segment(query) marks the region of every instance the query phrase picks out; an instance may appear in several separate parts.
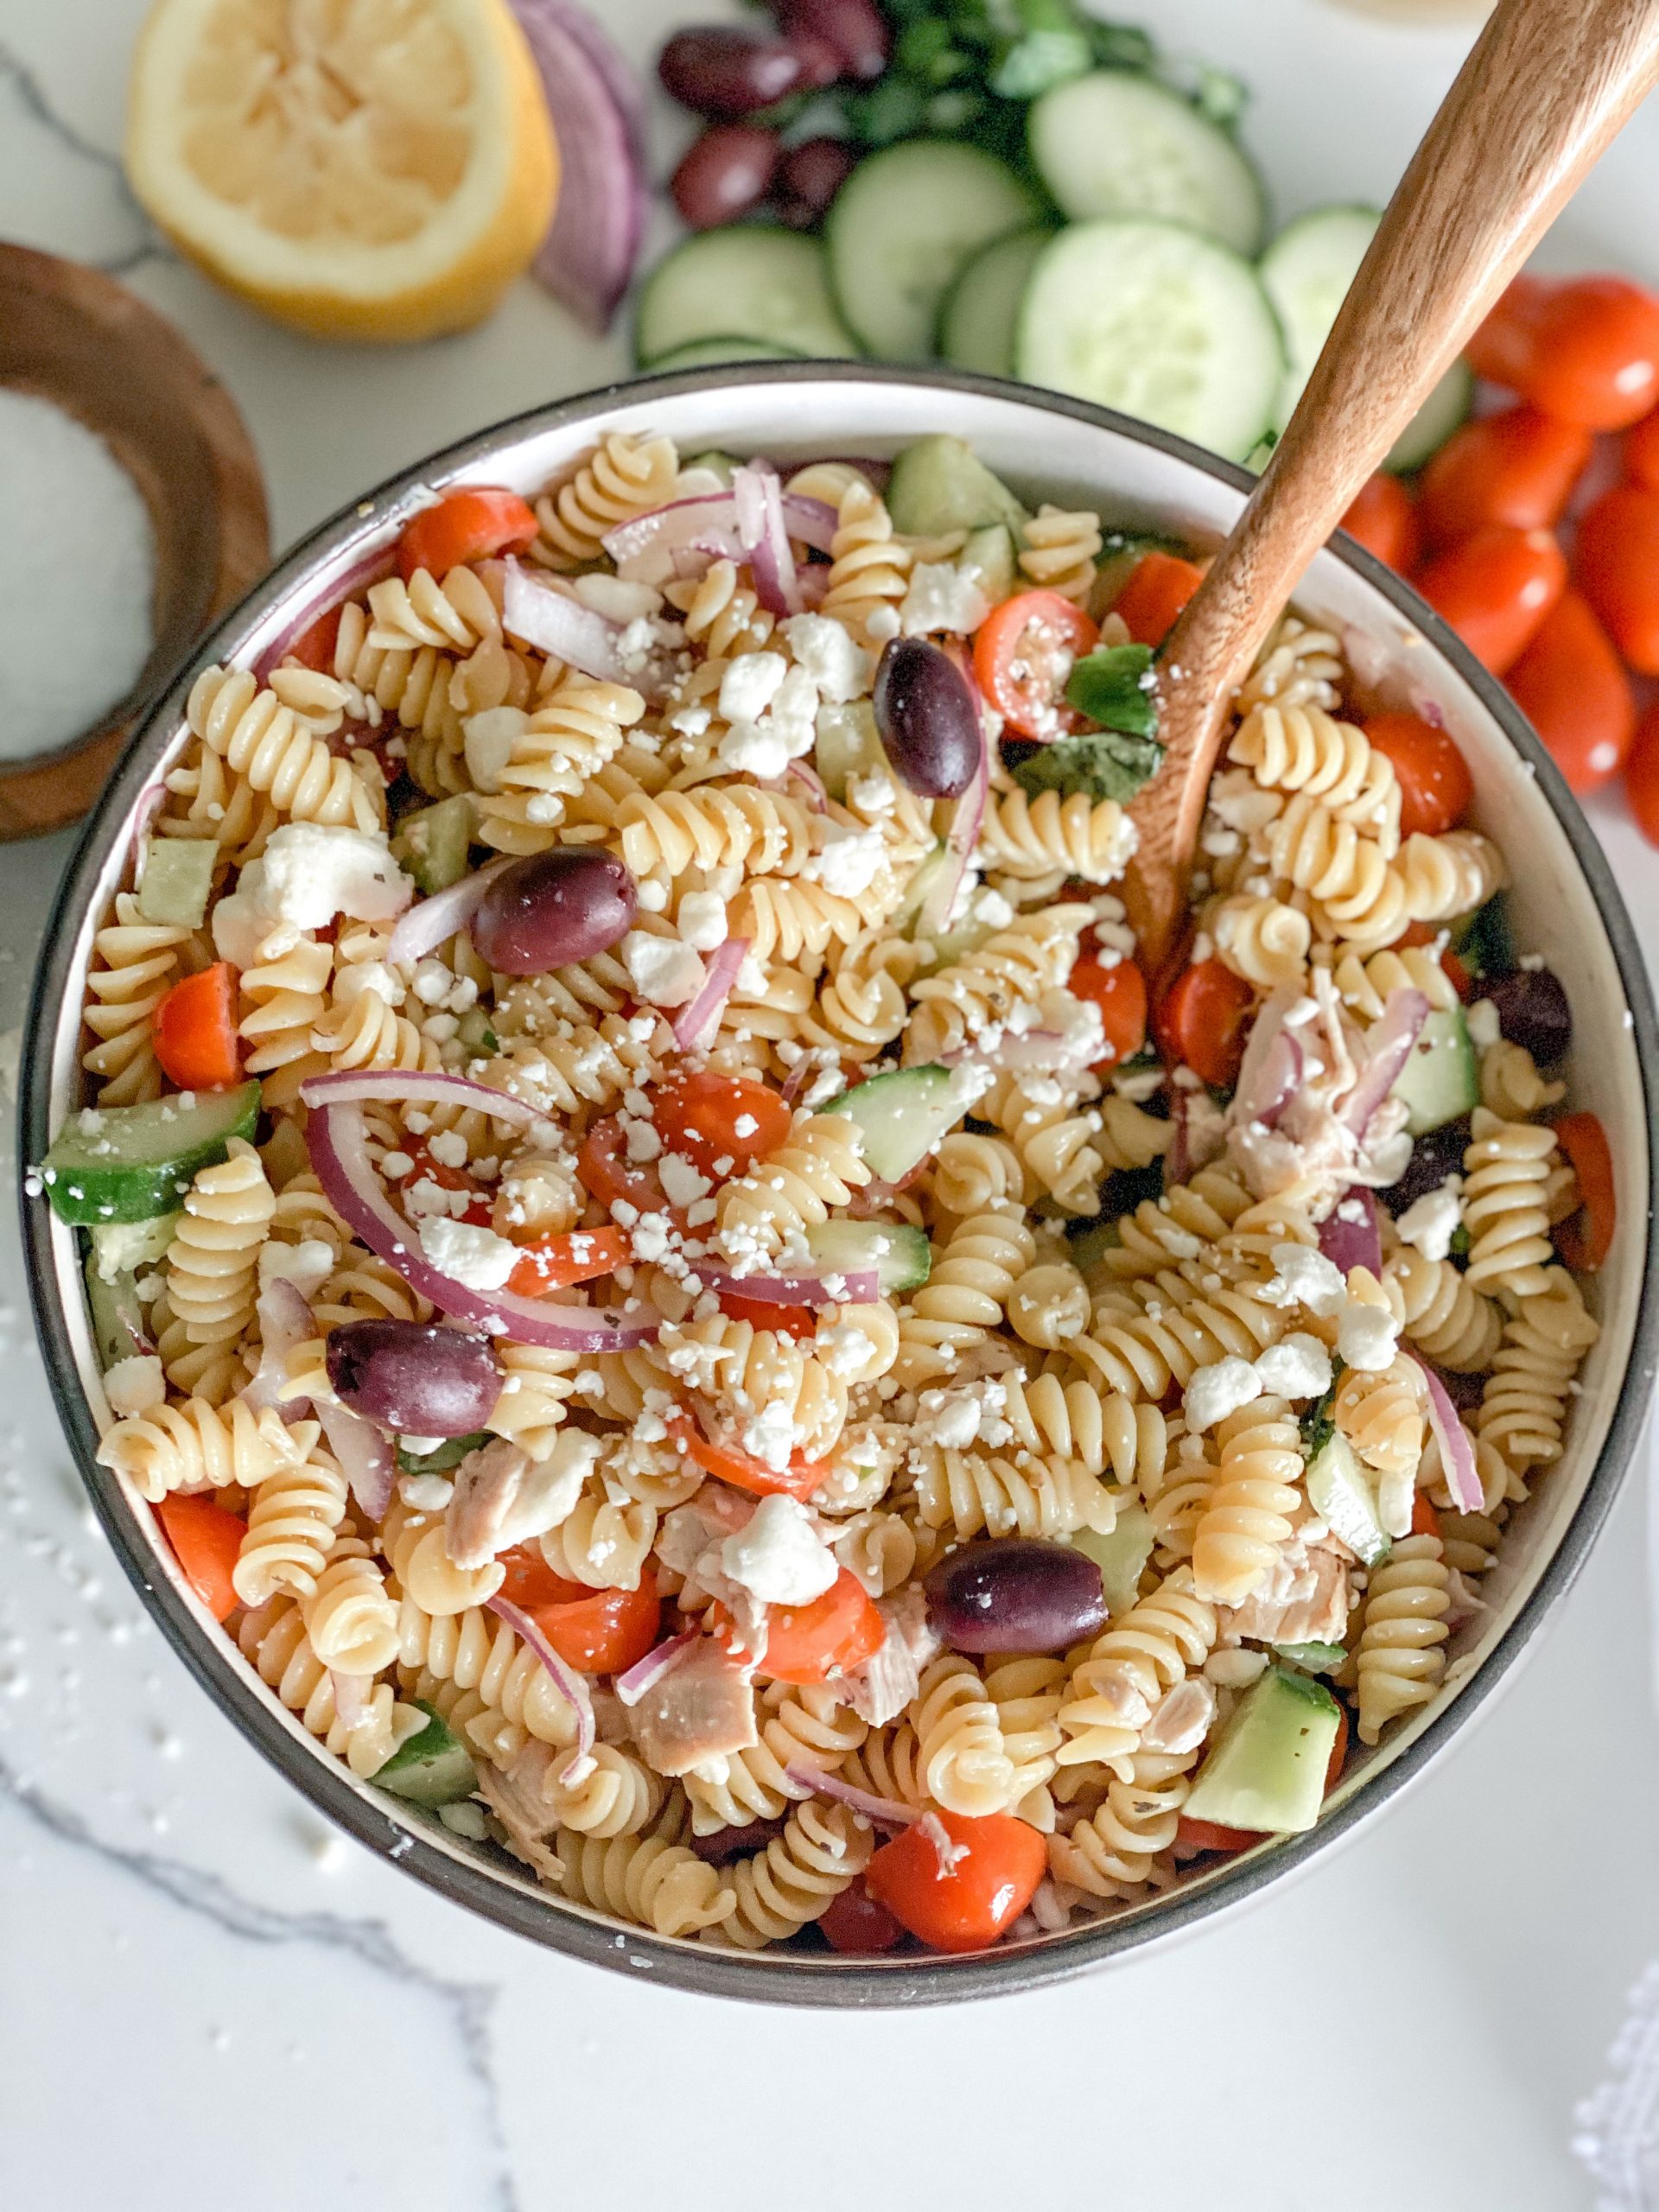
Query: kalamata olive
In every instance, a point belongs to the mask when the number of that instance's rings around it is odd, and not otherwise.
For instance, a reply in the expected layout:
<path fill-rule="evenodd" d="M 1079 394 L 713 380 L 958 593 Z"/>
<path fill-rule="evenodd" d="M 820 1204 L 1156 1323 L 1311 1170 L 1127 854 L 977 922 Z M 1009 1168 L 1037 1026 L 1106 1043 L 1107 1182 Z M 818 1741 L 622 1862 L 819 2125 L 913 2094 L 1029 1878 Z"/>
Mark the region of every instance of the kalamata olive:
<path fill-rule="evenodd" d="M 632 874 L 619 858 L 592 847 L 557 847 L 515 861 L 492 881 L 472 919 L 471 932 L 477 951 L 499 972 L 517 976 L 537 975 L 588 958 L 620 942 L 634 923 L 638 906 L 637 889 Z"/>
<path fill-rule="evenodd" d="M 674 173 L 670 189 L 681 218 L 694 230 L 709 229 L 735 220 L 765 199 L 779 165 L 780 147 L 775 134 L 754 125 L 728 122 L 712 126 L 694 143 Z"/>
<path fill-rule="evenodd" d="M 847 141 L 819 136 L 804 141 L 785 152 L 779 167 L 776 180 L 779 214 L 785 222 L 796 228 L 809 228 L 823 215 L 856 162 L 856 153 Z"/>
<path fill-rule="evenodd" d="M 1377 1193 L 1390 1214 L 1398 1217 L 1419 1198 L 1439 1188 L 1450 1175 L 1462 1173 L 1464 1154 L 1471 1140 L 1467 1122 L 1459 1122 L 1445 1124 L 1416 1138 L 1406 1171 L 1395 1184 Z"/>
<path fill-rule="evenodd" d="M 892 639 L 883 650 L 874 683 L 873 706 L 878 730 L 893 769 L 901 782 L 922 798 L 957 798 L 973 780 L 983 756 L 984 739 L 974 696 L 960 668 L 938 646 L 922 637 Z"/>
<path fill-rule="evenodd" d="M 1541 1066 L 1549 1066 L 1565 1055 L 1572 1042 L 1572 1019 L 1566 993 L 1558 977 L 1548 968 L 1529 969 L 1521 967 L 1481 988 L 1496 1009 L 1503 1038 L 1524 1047 Z"/>
<path fill-rule="evenodd" d="M 1062 1649 L 1099 1630 L 1107 1618 L 1100 1567 L 1084 1553 L 1058 1543 L 1039 1539 L 994 1538 L 967 1544 L 943 1558 L 931 1571 L 925 1584 L 931 1624 L 944 1643 L 969 1654 L 1003 1651 L 1039 1652 Z"/>
<path fill-rule="evenodd" d="M 401 1433 L 448 1437 L 469 1435 L 483 1428 L 499 1397 L 504 1377 L 488 1340 L 433 1324 L 373 1319 L 345 1325 L 327 1339 L 326 1364 L 330 1384 L 343 1404 L 381 1426 Z"/>
<path fill-rule="evenodd" d="M 705 26 L 677 33 L 664 47 L 658 62 L 658 75 L 668 94 L 692 111 L 719 119 L 737 119 L 766 107 L 808 84 L 812 76 L 808 60 L 786 40 L 736 26 Z"/>
<path fill-rule="evenodd" d="M 886 66 L 890 45 L 888 29 L 873 0 L 774 0 L 773 13 L 780 28 L 791 40 L 815 36 L 833 48 L 842 61 L 842 73 L 868 81 L 880 77 Z"/>
<path fill-rule="evenodd" d="M 785 1822 L 780 1818 L 756 1821 L 741 1826 L 723 1827 L 704 1835 L 693 1834 L 686 1840 L 694 1853 L 707 1863 L 721 1866 L 737 1859 L 754 1855 L 784 1833 Z"/>

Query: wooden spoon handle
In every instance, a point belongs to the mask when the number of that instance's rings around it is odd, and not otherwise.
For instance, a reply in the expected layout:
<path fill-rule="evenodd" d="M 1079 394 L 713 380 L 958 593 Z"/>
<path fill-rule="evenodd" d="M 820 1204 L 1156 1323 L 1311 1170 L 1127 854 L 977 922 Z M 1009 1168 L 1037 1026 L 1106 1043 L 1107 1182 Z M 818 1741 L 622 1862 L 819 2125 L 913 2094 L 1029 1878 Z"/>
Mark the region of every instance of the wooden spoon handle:
<path fill-rule="evenodd" d="M 1230 695 L 1243 679 L 1306 568 L 1560 207 L 1659 75 L 1659 0 L 1502 0 L 1465 64 L 1396 189 L 1294 415 L 1243 515 L 1171 635 L 1163 657 L 1166 761 L 1135 809 L 1141 842 L 1137 874 L 1143 926 L 1167 941 L 1176 918 Z"/>

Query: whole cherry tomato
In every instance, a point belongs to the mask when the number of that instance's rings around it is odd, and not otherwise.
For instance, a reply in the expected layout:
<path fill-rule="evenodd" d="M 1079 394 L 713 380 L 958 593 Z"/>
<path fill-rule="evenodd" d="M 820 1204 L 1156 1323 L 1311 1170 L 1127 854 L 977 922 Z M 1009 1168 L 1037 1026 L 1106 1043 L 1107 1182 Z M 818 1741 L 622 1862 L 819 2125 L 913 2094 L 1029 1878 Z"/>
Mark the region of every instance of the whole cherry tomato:
<path fill-rule="evenodd" d="M 1523 652 L 1566 586 L 1567 564 L 1558 543 L 1549 531 L 1490 525 L 1432 559 L 1414 579 L 1418 589 L 1493 673 L 1502 675 Z"/>
<path fill-rule="evenodd" d="M 1415 560 L 1420 537 L 1417 509 L 1410 490 L 1400 477 L 1382 470 L 1368 480 L 1343 518 L 1341 527 L 1381 561 L 1401 575 L 1408 574 Z"/>
<path fill-rule="evenodd" d="M 1524 530 L 1554 526 L 1592 452 L 1592 433 L 1580 426 L 1560 422 L 1525 405 L 1465 423 L 1429 461 L 1421 480 L 1419 512 L 1426 538 L 1436 547 L 1453 543 L 1493 524 Z"/>
<path fill-rule="evenodd" d="M 1594 431 L 1630 428 L 1659 402 L 1659 297 L 1637 283 L 1616 275 L 1591 275 L 1558 283 L 1523 276 L 1512 284 L 1467 349 L 1476 372 L 1516 391 L 1541 412 Z"/>
<path fill-rule="evenodd" d="M 1564 594 L 1506 677 L 1507 689 L 1531 721 L 1574 792 L 1585 793 L 1617 775 L 1630 749 L 1637 714 L 1630 682 L 1609 637 L 1586 601 L 1571 588 Z"/>
<path fill-rule="evenodd" d="M 1630 667 L 1644 675 L 1659 674 L 1659 493 L 1633 484 L 1614 486 L 1595 500 L 1580 518 L 1574 556 L 1577 579 L 1586 596 Z"/>

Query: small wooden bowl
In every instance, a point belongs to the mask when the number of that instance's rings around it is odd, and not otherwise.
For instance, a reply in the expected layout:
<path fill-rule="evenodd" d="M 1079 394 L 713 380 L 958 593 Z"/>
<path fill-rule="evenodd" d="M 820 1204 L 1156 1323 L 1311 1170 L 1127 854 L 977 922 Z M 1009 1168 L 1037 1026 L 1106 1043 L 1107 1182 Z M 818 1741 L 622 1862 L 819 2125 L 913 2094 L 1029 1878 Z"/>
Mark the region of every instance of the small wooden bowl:
<path fill-rule="evenodd" d="M 244 595 L 270 564 L 270 538 L 264 479 L 249 434 L 226 391 L 173 327 L 124 288 L 94 269 L 15 245 L 0 244 L 0 384 L 48 399 L 100 435 L 136 482 L 150 512 L 156 554 L 151 652 L 130 693 L 98 723 L 48 753 L 0 766 L 0 841 L 29 836 L 59 829 L 85 812 L 98 796 L 146 700 L 209 626 Z"/>

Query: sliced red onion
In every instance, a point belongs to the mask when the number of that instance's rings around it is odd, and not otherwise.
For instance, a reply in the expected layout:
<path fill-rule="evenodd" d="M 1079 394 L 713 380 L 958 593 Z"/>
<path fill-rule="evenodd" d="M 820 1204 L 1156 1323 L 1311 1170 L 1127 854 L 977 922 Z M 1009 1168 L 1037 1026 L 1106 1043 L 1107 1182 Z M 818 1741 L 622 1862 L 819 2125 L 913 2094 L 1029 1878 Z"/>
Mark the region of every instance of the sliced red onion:
<path fill-rule="evenodd" d="M 781 486 L 774 470 L 747 462 L 736 470 L 732 486 L 739 535 L 750 558 L 757 595 L 763 607 L 778 617 L 802 612 L 797 570 L 784 511 Z"/>
<path fill-rule="evenodd" d="M 362 588 L 391 574 L 395 567 L 395 550 L 390 544 L 379 544 L 362 555 L 343 574 L 331 580 L 325 601 L 311 603 L 292 616 L 255 659 L 251 671 L 262 684 L 283 658 L 295 640 L 324 616 Z"/>
<path fill-rule="evenodd" d="M 454 1105 L 480 1110 L 513 1126 L 528 1127 L 542 1117 L 537 1109 L 521 1099 L 457 1074 L 391 1071 L 335 1071 L 308 1078 L 301 1086 L 301 1100 L 309 1108 L 382 1101 L 399 1104 Z"/>
<path fill-rule="evenodd" d="M 798 1788 L 838 1800 L 878 1825 L 895 1828 L 907 1827 L 924 1818 L 922 1809 L 861 1790 L 836 1776 L 803 1764 L 791 1764 L 785 1768 L 785 1778 Z"/>
<path fill-rule="evenodd" d="M 787 765 L 785 775 L 800 782 L 807 790 L 811 811 L 820 813 L 828 811 L 829 796 L 821 779 L 815 770 L 801 760 L 791 760 Z"/>
<path fill-rule="evenodd" d="M 600 34 L 593 24 L 562 0 L 512 0 L 539 73 L 559 149 L 559 193 L 553 219 L 533 264 L 537 278 L 597 334 L 603 335 L 633 273 L 647 212 L 646 179 L 633 99 L 623 105 L 612 85 L 621 67 L 612 56 L 601 66 L 592 48 Z"/>
<path fill-rule="evenodd" d="M 1367 1059 L 1341 1114 L 1343 1124 L 1363 1141 L 1372 1119 L 1405 1066 L 1430 1011 L 1427 995 L 1414 988 L 1401 988 L 1390 992 L 1382 1014 L 1366 1035 Z"/>
<path fill-rule="evenodd" d="M 780 1095 L 784 1103 L 791 1105 L 823 1071 L 823 1064 L 810 1051 L 803 1053 L 786 1077 L 781 1088 Z"/>
<path fill-rule="evenodd" d="M 397 922 L 388 946 L 387 958 L 392 965 L 413 963 L 457 933 L 470 919 L 495 876 L 513 863 L 512 855 L 505 855 L 464 876 L 460 881 L 410 906 Z"/>
<path fill-rule="evenodd" d="M 569 1785 L 584 1774 L 596 1734 L 594 1717 L 588 1686 L 583 1677 L 560 1657 L 531 1616 L 510 1600 L 496 1595 L 486 1601 L 486 1608 L 505 1622 L 531 1649 L 576 1716 L 577 1738 L 574 1754 L 558 1776 L 561 1782 Z"/>
<path fill-rule="evenodd" d="M 649 555 L 663 558 L 677 551 L 699 549 L 733 556 L 748 550 L 741 531 L 739 503 L 734 491 L 722 491 L 675 501 L 632 518 L 607 533 L 601 543 L 620 574 Z M 835 509 L 820 500 L 785 494 L 781 504 L 788 537 L 818 552 L 830 553 L 839 521 Z"/>
<path fill-rule="evenodd" d="M 1300 995 L 1294 985 L 1276 987 L 1258 1010 L 1249 1032 L 1227 1116 L 1230 1125 L 1245 1125 L 1262 1119 L 1264 1108 L 1282 1111 L 1282 1062 L 1269 1061 L 1274 1045 L 1283 1031 L 1287 1013 Z"/>
<path fill-rule="evenodd" d="M 314 1406 L 332 1450 L 347 1479 L 351 1493 L 365 1514 L 376 1523 L 382 1520 L 390 1504 L 397 1472 L 394 1450 L 385 1436 L 373 1423 L 337 1401 L 319 1399 Z"/>
<path fill-rule="evenodd" d="M 527 1299 L 505 1289 L 482 1293 L 438 1271 L 423 1259 L 415 1231 L 392 1204 L 369 1155 L 364 1115 L 357 1103 L 321 1103 L 312 1114 L 305 1133 L 312 1164 L 332 1205 L 368 1247 L 395 1268 L 415 1291 L 446 1314 L 496 1334 L 509 1334 L 517 1341 L 587 1353 L 626 1349 L 656 1338 L 660 1319 L 629 1321 L 600 1309 L 568 1306 L 551 1297 Z"/>
<path fill-rule="evenodd" d="M 1319 1250 L 1346 1276 L 1354 1267 L 1363 1267 L 1380 1280 L 1382 1266 L 1380 1233 L 1375 1199 L 1370 1188 L 1355 1187 L 1344 1194 L 1337 1208 L 1319 1227 Z M 1344 1210 L 1357 1206 L 1363 1208 L 1363 1219 L 1344 1218 Z"/>
<path fill-rule="evenodd" d="M 565 25 L 569 35 L 591 60 L 621 116 L 638 158 L 644 165 L 646 148 L 646 104 L 643 86 L 632 69 L 604 33 L 588 10 L 568 0 L 538 0 Z"/>
<path fill-rule="evenodd" d="M 1408 691 L 1408 703 L 1412 712 L 1430 727 L 1437 730 L 1445 728 L 1445 714 L 1439 702 L 1414 686 Z"/>
<path fill-rule="evenodd" d="M 957 801 L 948 835 L 944 866 L 925 903 L 918 925 L 921 934 L 933 935 L 946 927 L 959 889 L 979 836 L 988 793 L 989 760 L 982 728 L 980 760 L 974 778 Z"/>
<path fill-rule="evenodd" d="M 1427 1382 L 1431 1427 L 1438 1443 L 1449 1491 L 1462 1512 L 1475 1514 L 1484 1510 L 1483 1491 L 1474 1447 L 1441 1378 L 1432 1365 L 1413 1345 L 1404 1348 L 1421 1369 Z"/>
<path fill-rule="evenodd" d="M 1166 1188 L 1185 1184 L 1192 1172 L 1191 1152 L 1188 1139 L 1188 1092 L 1179 1086 L 1172 1086 L 1171 1120 L 1174 1133 L 1164 1160 L 1164 1181 Z"/>
<path fill-rule="evenodd" d="M 513 559 L 505 563 L 502 617 L 503 626 L 511 634 L 592 677 L 644 690 L 643 671 L 625 666 L 619 650 L 620 626 L 567 594 L 537 581 Z"/>
<path fill-rule="evenodd" d="M 713 1272 L 701 1266 L 696 1269 L 700 1281 L 717 1296 L 732 1295 L 766 1304 L 828 1306 L 841 1303 L 871 1304 L 880 1296 L 878 1273 L 874 1268 L 836 1272 L 843 1288 L 832 1294 L 823 1277 L 807 1274 L 741 1276 Z"/>
<path fill-rule="evenodd" d="M 369 1710 L 368 1677 L 330 1669 L 330 1680 L 337 1717 L 348 1731 L 356 1727 L 365 1717 Z"/>
<path fill-rule="evenodd" d="M 703 985 L 671 1025 L 675 1046 L 682 1052 L 696 1051 L 712 1039 L 718 1027 L 721 1013 L 729 995 L 752 940 L 746 937 L 728 938 L 717 948 L 707 962 Z"/>
<path fill-rule="evenodd" d="M 289 1389 L 286 1368 L 289 1353 L 318 1332 L 309 1306 L 293 1281 L 276 1277 L 259 1292 L 256 1305 L 262 1345 L 259 1365 L 250 1382 L 237 1395 L 256 1412 L 286 1404 L 298 1410 L 301 1395 Z"/>
<path fill-rule="evenodd" d="M 1389 669 L 1389 648 L 1367 632 L 1352 625 L 1344 625 L 1341 632 L 1344 656 L 1356 681 L 1362 688 L 1374 690 L 1384 682 Z"/>
<path fill-rule="evenodd" d="M 613 1678 L 613 1688 L 623 1705 L 632 1707 L 696 1643 L 701 1630 L 692 1628 L 655 1646 L 629 1669 Z"/>

